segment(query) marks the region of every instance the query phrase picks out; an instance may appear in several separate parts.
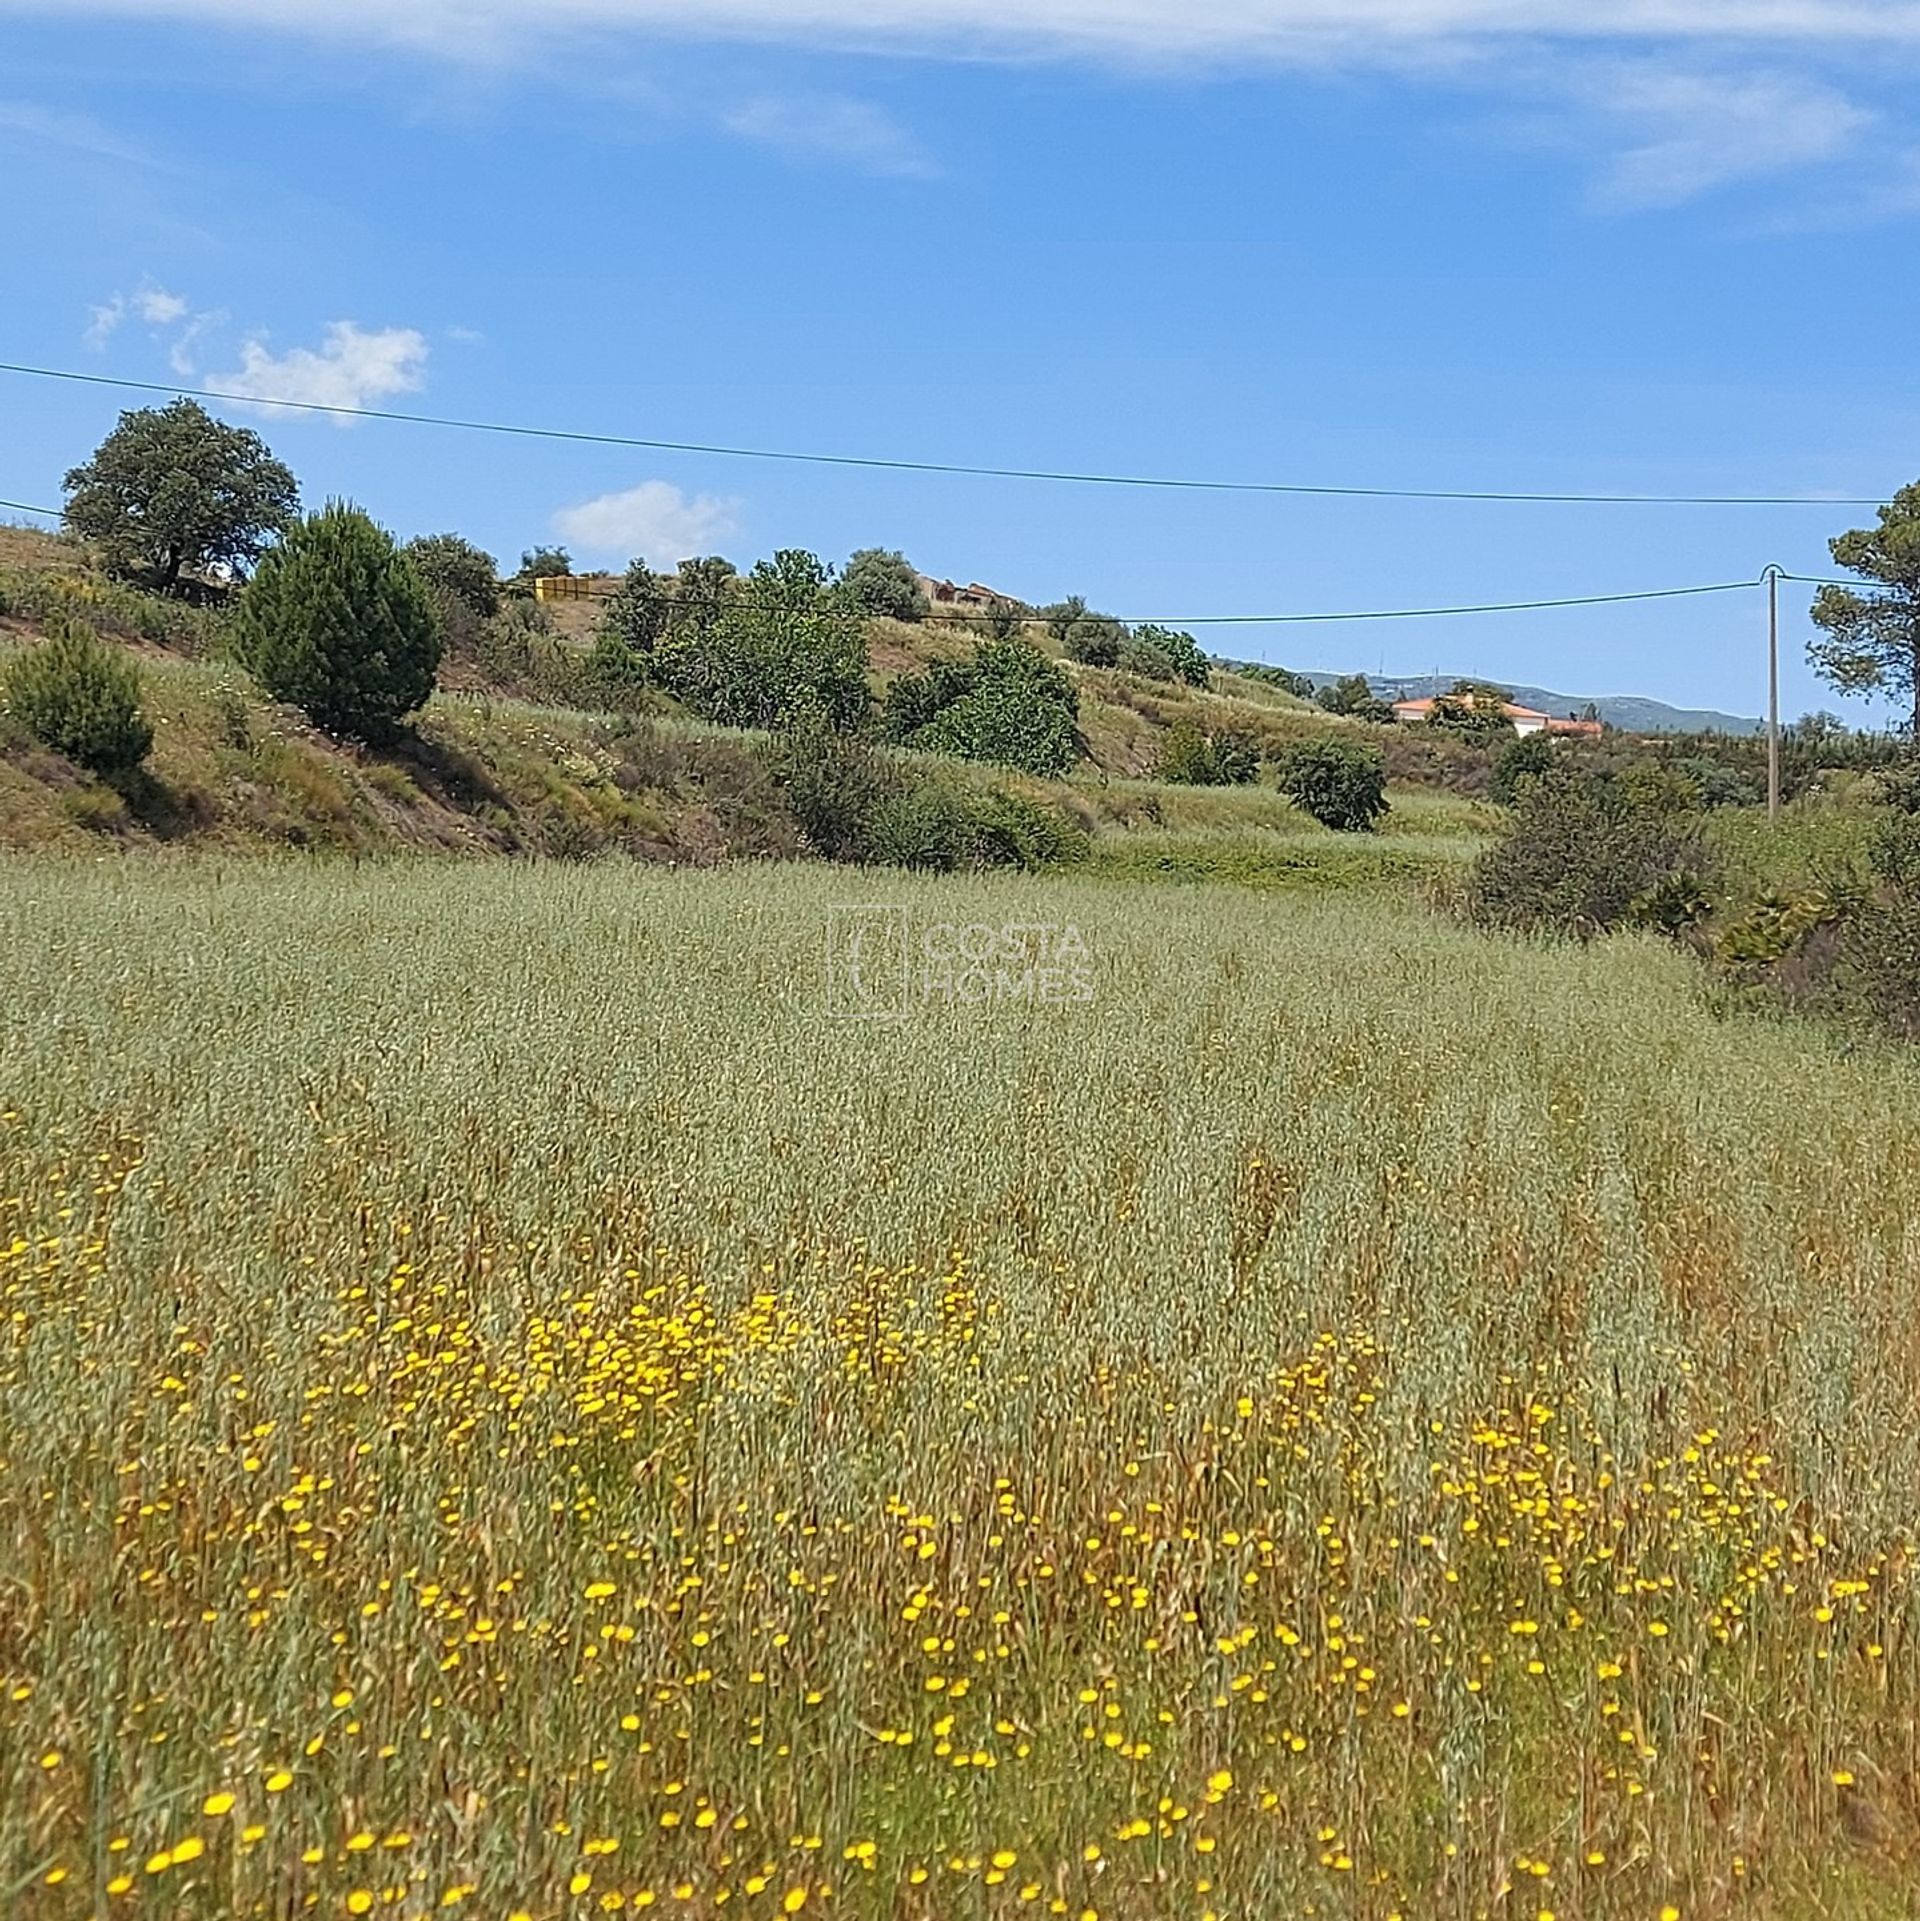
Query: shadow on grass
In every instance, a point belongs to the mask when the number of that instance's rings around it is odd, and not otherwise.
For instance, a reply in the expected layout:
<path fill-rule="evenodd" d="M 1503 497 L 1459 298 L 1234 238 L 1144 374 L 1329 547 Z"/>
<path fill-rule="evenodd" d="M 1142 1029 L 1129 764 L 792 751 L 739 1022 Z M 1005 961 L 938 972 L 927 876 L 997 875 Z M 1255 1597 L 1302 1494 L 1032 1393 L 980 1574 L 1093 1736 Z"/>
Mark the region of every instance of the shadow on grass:
<path fill-rule="evenodd" d="M 210 797 L 199 787 L 174 785 L 141 766 L 104 783 L 119 796 L 129 820 L 159 841 L 179 841 L 214 825 L 218 813 Z"/>
<path fill-rule="evenodd" d="M 455 811 L 472 814 L 486 807 L 512 814 L 512 801 L 481 759 L 467 751 L 410 731 L 399 736 L 385 748 L 384 759 L 407 772 L 424 793 Z"/>

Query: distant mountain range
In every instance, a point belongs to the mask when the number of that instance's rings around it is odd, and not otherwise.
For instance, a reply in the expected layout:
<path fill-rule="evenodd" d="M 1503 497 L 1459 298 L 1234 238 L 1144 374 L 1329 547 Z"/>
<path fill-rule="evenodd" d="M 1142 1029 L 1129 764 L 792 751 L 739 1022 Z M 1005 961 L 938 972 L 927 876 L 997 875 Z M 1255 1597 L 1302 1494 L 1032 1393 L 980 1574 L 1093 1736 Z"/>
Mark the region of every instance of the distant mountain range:
<path fill-rule="evenodd" d="M 1608 726 L 1636 733 L 1716 732 L 1731 735 L 1755 735 L 1764 730 L 1761 720 L 1710 710 L 1680 709 L 1650 698 L 1624 695 L 1594 696 L 1569 695 L 1529 685 L 1503 682 L 1515 703 L 1557 716 L 1585 715 L 1590 706 Z M 1365 676 L 1376 696 L 1389 700 L 1427 698 L 1447 691 L 1461 675 L 1391 677 Z M 1309 672 L 1302 675 L 1319 689 L 1343 677 L 1332 673 Z"/>

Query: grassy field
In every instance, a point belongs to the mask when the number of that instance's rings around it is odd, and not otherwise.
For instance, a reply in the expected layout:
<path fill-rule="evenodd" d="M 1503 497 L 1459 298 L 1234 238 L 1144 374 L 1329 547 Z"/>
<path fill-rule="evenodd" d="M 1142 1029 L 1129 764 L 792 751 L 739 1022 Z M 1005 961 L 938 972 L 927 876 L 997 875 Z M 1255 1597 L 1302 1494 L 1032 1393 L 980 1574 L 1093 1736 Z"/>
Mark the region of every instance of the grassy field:
<path fill-rule="evenodd" d="M 1881 1917 L 1913 1912 L 1920 1801 L 1911 1538 L 1920 1437 L 1912 1170 L 1920 1158 L 1920 1083 L 1906 1060 L 1797 1027 L 1710 1019 L 1692 965 L 1651 943 L 1539 951 L 1478 940 L 1401 900 L 1016 878 L 943 882 L 797 866 L 716 871 L 426 862 L 380 866 L 11 864 L 0 886 L 0 1906 L 10 1916 L 837 1914 L 853 1917 Z M 966 926 L 1072 925 L 1066 993 L 905 994 L 899 1020 L 856 1020 L 827 958 L 830 908 L 887 904 L 943 952 Z"/>

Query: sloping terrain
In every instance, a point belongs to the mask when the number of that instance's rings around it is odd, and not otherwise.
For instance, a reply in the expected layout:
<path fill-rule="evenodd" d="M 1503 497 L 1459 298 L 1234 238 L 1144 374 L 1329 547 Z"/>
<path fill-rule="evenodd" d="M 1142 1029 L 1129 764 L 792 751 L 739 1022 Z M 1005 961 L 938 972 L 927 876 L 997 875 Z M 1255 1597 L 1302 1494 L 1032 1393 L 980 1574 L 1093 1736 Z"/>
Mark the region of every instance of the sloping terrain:
<path fill-rule="evenodd" d="M 31 530 L 0 528 L 0 657 L 36 638 L 50 613 L 73 612 L 136 655 L 156 742 L 141 776 L 112 784 L 84 773 L 0 712 L 0 849 L 73 853 L 174 848 L 240 853 L 300 850 L 367 856 L 412 850 L 454 855 L 529 854 L 578 858 L 612 850 L 648 860 L 708 866 L 733 858 L 801 858 L 810 850 L 770 779 L 755 736 L 702 723 L 658 697 L 645 716 L 599 712 L 491 689 L 472 659 L 456 661 L 407 739 L 379 752 L 329 739 L 223 659 L 217 616 L 133 592 L 103 578 L 78 544 Z M 1425 789 L 1402 783 L 1379 841 L 1364 855 L 1295 810 L 1271 785 L 1228 789 L 1176 786 L 1153 779 L 1168 729 L 1184 718 L 1209 731 L 1233 728 L 1271 749 L 1303 734 L 1360 728 L 1262 684 L 1222 672 L 1209 690 L 1068 664 L 1078 683 L 1084 761 L 1062 780 L 1043 780 L 950 761 L 936 763 L 953 782 L 1003 785 L 1060 809 L 1093 837 L 1095 870 L 1130 878 L 1234 878 L 1265 886 L 1403 876 L 1471 854 L 1489 817 L 1468 798 L 1451 796 L 1435 747 L 1372 728 Z M 956 625 L 872 623 L 871 680 L 877 695 L 897 676 L 967 652 L 974 634 Z M 591 629 L 576 622 L 554 642 L 561 653 L 582 654 Z"/>

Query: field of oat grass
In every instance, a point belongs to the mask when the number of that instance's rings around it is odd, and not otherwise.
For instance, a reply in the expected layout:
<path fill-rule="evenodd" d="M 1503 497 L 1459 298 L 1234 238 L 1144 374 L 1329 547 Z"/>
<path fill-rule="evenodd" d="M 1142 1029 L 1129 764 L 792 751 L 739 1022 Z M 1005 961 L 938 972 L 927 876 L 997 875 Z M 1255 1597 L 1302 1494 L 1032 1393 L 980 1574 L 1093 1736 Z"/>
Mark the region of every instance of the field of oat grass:
<path fill-rule="evenodd" d="M 602 1915 L 1569 1917 L 1890 1916 L 1913 1911 L 1920 1802 L 1912 1568 L 1920 1373 L 1912 1310 L 1920 1091 L 1906 1057 L 1793 1026 L 1711 1018 L 1689 962 L 1648 942 L 1543 949 L 1483 941 L 1400 900 L 1063 881 L 419 862 L 367 867 L 11 864 L 0 896 L 0 1905 L 19 1916 Z M 852 1019 L 827 965 L 831 907 L 887 906 L 911 932 L 1071 926 L 1092 973 L 1085 996 L 903 994 L 894 1019 Z"/>

